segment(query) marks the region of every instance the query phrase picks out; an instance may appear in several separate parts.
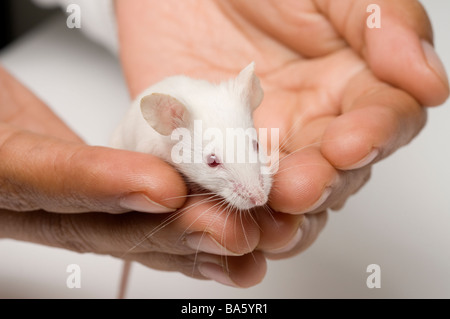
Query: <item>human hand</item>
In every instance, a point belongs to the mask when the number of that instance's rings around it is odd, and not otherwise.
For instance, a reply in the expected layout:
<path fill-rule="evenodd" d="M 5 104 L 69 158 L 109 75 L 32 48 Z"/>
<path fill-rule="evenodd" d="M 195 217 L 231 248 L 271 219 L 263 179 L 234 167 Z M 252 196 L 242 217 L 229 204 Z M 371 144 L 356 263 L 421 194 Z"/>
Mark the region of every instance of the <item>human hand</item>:
<path fill-rule="evenodd" d="M 422 105 L 438 105 L 448 97 L 448 82 L 444 70 L 432 48 L 432 32 L 427 16 L 418 2 L 410 0 L 385 1 L 311 1 L 183 1 L 168 0 L 162 5 L 153 1 L 136 0 L 132 3 L 116 0 L 116 11 L 119 27 L 121 59 L 132 97 L 150 85 L 169 75 L 182 74 L 213 80 L 219 80 L 235 76 L 243 66 L 254 60 L 265 92 L 264 101 L 254 114 L 256 127 L 280 128 L 283 155 L 270 198 L 270 206 L 276 211 L 271 215 L 263 211 L 254 213 L 260 228 L 247 224 L 236 226 L 227 219 L 231 215 L 209 210 L 193 208 L 183 215 L 184 223 L 205 231 L 230 251 L 255 254 L 261 260 L 251 265 L 244 284 L 238 268 L 227 268 L 227 259 L 220 259 L 219 269 L 204 276 L 224 282 L 224 277 L 238 285 L 246 286 L 258 283 L 264 275 L 265 264 L 263 258 L 284 258 L 299 253 L 313 242 L 325 224 L 327 208 L 338 208 L 369 179 L 371 166 L 410 141 L 425 125 L 426 113 Z M 382 29 L 369 29 L 366 25 L 366 7 L 376 2 L 381 6 Z M 251 261 L 246 256 L 233 258 L 245 265 Z M 245 238 L 244 244 L 240 244 L 232 238 Z M 226 271 L 218 275 L 220 266 Z"/>
<path fill-rule="evenodd" d="M 186 192 L 184 181 L 172 167 L 159 159 L 149 155 L 86 145 L 34 95 L 0 66 L 0 237 L 28 241 L 83 252 L 91 252 L 138 260 L 146 258 L 154 264 L 161 263 L 167 251 L 192 253 L 196 251 L 173 239 L 173 234 L 177 234 L 173 227 L 168 227 L 148 240 L 143 240 L 150 229 L 156 228 L 167 215 L 158 213 L 173 211 L 184 203 Z M 154 214 L 137 213 L 119 214 L 131 210 L 137 210 Z M 142 241 L 137 249 L 129 250 L 138 240 Z"/>

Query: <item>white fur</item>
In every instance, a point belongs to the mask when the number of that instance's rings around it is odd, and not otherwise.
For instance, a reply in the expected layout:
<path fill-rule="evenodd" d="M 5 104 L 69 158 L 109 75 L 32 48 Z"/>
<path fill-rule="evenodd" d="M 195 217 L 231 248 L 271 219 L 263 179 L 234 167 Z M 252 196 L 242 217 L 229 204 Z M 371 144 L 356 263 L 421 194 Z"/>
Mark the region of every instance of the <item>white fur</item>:
<path fill-rule="evenodd" d="M 193 120 L 202 120 L 203 132 L 208 128 L 219 128 L 226 137 L 226 128 L 254 128 L 252 113 L 261 102 L 263 97 L 263 92 L 258 79 L 254 73 L 254 63 L 251 63 L 234 79 L 216 85 L 204 80 L 197 80 L 182 76 L 172 76 L 152 86 L 139 95 L 132 104 L 128 113 L 113 135 L 111 142 L 112 147 L 152 154 L 161 158 L 172 164 L 190 180 L 198 185 L 223 197 L 230 204 L 239 209 L 249 209 L 256 205 L 249 198 L 245 198 L 247 192 L 259 197 L 257 205 L 262 205 L 267 201 L 272 182 L 271 175 L 261 175 L 261 163 L 223 163 L 221 167 L 210 168 L 206 162 L 198 163 L 187 163 L 175 164 L 171 158 L 171 147 L 178 141 L 172 141 L 170 136 L 161 135 L 154 128 L 161 132 L 165 131 L 160 122 L 155 126 L 156 120 L 150 116 L 160 116 L 153 110 L 148 110 L 152 102 L 140 104 L 144 98 L 148 100 L 153 93 L 170 96 L 167 100 L 178 101 L 177 112 L 184 107 L 188 114 L 181 120 L 176 122 L 176 126 L 186 127 L 194 135 Z M 254 152 L 251 143 L 246 148 L 245 152 Z M 237 183 L 245 191 L 235 192 Z M 203 149 L 191 149 L 198 154 L 203 154 Z M 210 142 L 204 141 L 203 146 Z M 144 119 L 143 112 L 148 119 Z"/>

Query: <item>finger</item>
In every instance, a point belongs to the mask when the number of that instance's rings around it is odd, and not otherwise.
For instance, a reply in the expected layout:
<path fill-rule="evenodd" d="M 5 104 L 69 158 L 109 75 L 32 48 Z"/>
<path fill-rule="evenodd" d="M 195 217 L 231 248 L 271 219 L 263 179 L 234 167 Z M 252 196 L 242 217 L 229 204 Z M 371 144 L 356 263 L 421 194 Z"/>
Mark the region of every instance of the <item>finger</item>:
<path fill-rule="evenodd" d="M 279 169 L 273 179 L 273 183 L 271 193 L 269 199 L 269 204 L 275 211 L 296 214 L 319 211 L 324 207 L 328 207 L 332 200 L 331 196 L 334 188 L 339 187 L 339 172 L 321 155 L 319 147 L 315 146 L 314 147 L 304 148 L 297 152 L 291 153 L 280 159 Z"/>
<path fill-rule="evenodd" d="M 175 223 L 159 234 L 157 239 L 145 236 L 159 226 L 164 218 L 163 214 L 155 214 L 131 213 L 116 215 L 101 213 L 79 214 L 69 214 L 49 213 L 44 211 L 22 212 L 16 212 L 4 210 L 0 210 L 0 219 L 1 223 L 0 230 L 1 237 L 32 242 L 49 246 L 72 250 L 81 253 L 112 254 L 121 258 L 128 258 L 132 253 L 149 252 L 163 252 L 179 254 L 191 254 L 196 252 L 182 243 L 179 236 L 181 232 Z"/>
<path fill-rule="evenodd" d="M 260 209 L 255 214 L 259 226 L 261 230 L 261 236 L 257 248 L 258 250 L 267 252 L 272 251 L 290 250 L 292 247 L 296 246 L 301 237 L 300 228 L 304 221 L 306 215 L 298 215 L 282 213 Z"/>
<path fill-rule="evenodd" d="M 314 243 L 325 226 L 328 216 L 327 211 L 315 214 L 306 214 L 304 220 L 299 229 L 299 239 L 296 244 L 288 247 L 283 247 L 282 249 L 278 250 L 265 251 L 264 254 L 267 258 L 272 259 L 282 259 L 294 256 L 304 251 Z"/>
<path fill-rule="evenodd" d="M 210 254 L 236 256 L 246 254 L 253 251 L 259 242 L 260 230 L 253 218 L 249 216 L 243 216 L 198 199 L 190 199 L 186 207 L 172 214 L 154 214 L 132 213 L 116 215 L 99 213 L 79 214 L 62 214 L 39 211 L 18 213 L 4 210 L 0 212 L 0 219 L 5 221 L 3 229 L 0 227 L 0 233 L 3 237 L 36 242 L 41 244 L 69 249 L 84 253 L 89 252 L 108 254 L 115 254 L 122 258 L 126 258 L 130 255 L 138 253 L 157 252 L 180 255 L 184 255 L 205 252 Z"/>
<path fill-rule="evenodd" d="M 343 197 L 330 207 L 332 210 L 337 211 L 342 209 L 350 196 L 358 192 L 369 180 L 371 176 L 371 167 L 366 166 L 358 170 L 353 170 L 341 173 L 343 174 L 348 175 L 355 177 L 353 173 L 356 173 L 358 178 L 354 179 L 350 178 L 347 178 L 347 186 L 348 187 L 344 186 L 347 195 L 341 196 Z"/>
<path fill-rule="evenodd" d="M 186 254 L 203 252 L 216 255 L 229 256 L 240 256 L 252 252 L 259 243 L 261 230 L 255 218 L 250 211 L 241 212 L 227 206 L 223 200 L 216 200 L 203 195 L 189 198 L 181 209 L 165 218 L 161 218 L 150 227 L 148 223 L 141 221 L 133 224 L 130 229 L 134 229 L 135 236 L 133 242 L 133 248 L 124 247 L 129 253 L 152 250 L 177 254 Z M 146 215 L 140 218 L 147 219 Z M 144 228 L 138 225 L 146 225 Z"/>
<path fill-rule="evenodd" d="M 4 69 L 0 66 L 0 88 L 2 92 L 0 99 L 0 121 L 7 123 L 0 126 L 0 154 L 9 161 L 0 167 L 0 180 L 3 187 L 0 191 L 0 207 L 15 210 L 27 210 L 44 209 L 49 211 L 68 212 L 95 211 L 122 212 L 130 209 L 134 210 L 158 212 L 172 211 L 183 203 L 182 198 L 173 199 L 166 203 L 161 203 L 166 195 L 172 197 L 184 195 L 185 190 L 180 177 L 165 163 L 152 158 L 144 165 L 145 158 L 140 155 L 133 156 L 129 153 L 116 157 L 120 152 L 105 149 L 84 147 L 78 144 L 70 144 L 28 133 L 33 132 L 53 136 L 75 142 L 82 141 L 31 92 L 16 80 Z M 141 174 L 148 174 L 147 182 L 137 176 L 142 168 Z M 150 165 L 153 165 L 154 173 L 150 174 Z M 158 193 L 158 186 L 162 187 L 162 193 Z M 24 128 L 28 132 L 24 132 L 17 128 Z M 166 171 L 168 175 L 166 182 L 164 176 Z M 171 182 L 176 186 L 171 189 Z"/>
<path fill-rule="evenodd" d="M 3 211 L 0 214 L 0 234 L 4 237 L 33 242 L 50 246 L 73 250 L 82 253 L 91 252 L 109 254 L 119 258 L 137 261 L 151 268 L 169 271 L 178 271 L 194 278 L 212 279 L 227 285 L 239 287 L 248 287 L 259 283 L 265 275 L 266 269 L 265 260 L 261 253 L 257 252 L 241 256 L 222 256 L 202 253 L 198 250 L 189 248 L 181 239 L 183 224 L 173 223 L 162 229 L 144 242 L 141 235 L 148 229 L 154 229 L 160 225 L 163 218 L 161 214 L 157 215 L 132 213 L 119 215 L 93 213 L 89 214 L 55 214 L 44 212 L 27 212 L 23 213 Z"/>
<path fill-rule="evenodd" d="M 356 52 L 360 53 L 368 63 L 370 68 L 378 78 L 407 91 L 424 105 L 438 105 L 443 103 L 449 95 L 449 82 L 443 65 L 432 46 L 433 40 L 431 24 L 424 9 L 418 1 L 412 0 L 400 0 L 396 1 L 384 0 L 374 1 L 370 0 L 356 1 L 347 0 L 341 1 L 315 0 L 319 8 Z M 379 4 L 381 28 L 369 28 L 366 21 L 368 17 L 367 9 L 370 4 Z"/>
<path fill-rule="evenodd" d="M 266 270 L 266 263 L 262 253 L 256 252 L 241 256 L 225 256 L 206 254 L 187 247 L 183 242 L 179 240 L 180 230 L 175 223 L 163 230 L 155 240 L 142 241 L 141 235 L 147 227 L 152 228 L 161 223 L 162 215 L 132 213 L 119 215 L 102 214 L 98 213 L 84 214 L 58 214 L 41 211 L 31 212 L 15 212 L 0 210 L 0 231 L 1 237 L 27 241 L 45 245 L 67 249 L 81 253 L 92 252 L 96 253 L 109 254 L 116 257 L 139 262 L 151 268 L 169 271 L 177 271 L 196 278 L 212 279 L 224 284 L 237 287 L 248 287 L 259 283 L 264 277 Z M 136 247 L 136 240 L 140 243 Z"/>
<path fill-rule="evenodd" d="M 340 203 L 358 190 L 367 181 L 370 174 L 370 166 L 365 166 L 359 169 L 344 171 L 338 170 L 328 161 L 322 155 L 318 146 L 315 147 L 303 148 L 282 158 L 280 162 L 280 167 L 274 178 L 270 199 L 270 206 L 276 211 L 293 214 L 299 214 L 320 212 L 327 208 L 332 207 Z M 266 236 L 271 235 L 280 237 L 279 241 L 287 240 L 289 235 L 294 239 L 294 231 L 283 230 L 283 234 L 276 234 L 275 229 L 271 231 L 261 232 Z M 271 222 L 263 220 L 266 223 Z"/>
<path fill-rule="evenodd" d="M 210 279 L 228 286 L 246 288 L 253 286 L 261 282 L 265 275 L 267 268 L 266 261 L 262 253 L 257 251 L 247 255 L 232 257 L 227 257 L 204 254 L 199 254 L 184 256 L 171 255 L 160 253 L 150 253 L 133 255 L 132 258 L 146 266 L 156 269 L 170 271 L 178 271 L 190 277 L 201 279 Z"/>
<path fill-rule="evenodd" d="M 31 133 L 3 124 L 0 128 L 0 158 L 9 159 L 0 166 L 0 179 L 2 186 L 0 190 L 0 208 L 20 211 L 41 209 L 54 212 L 90 212 L 95 211 L 117 213 L 133 210 L 156 213 L 173 211 L 183 204 L 186 188 L 180 175 L 169 165 L 154 156 L 99 147 L 92 147 L 77 143 L 72 143 Z"/>
<path fill-rule="evenodd" d="M 426 119 L 426 111 L 420 106 L 416 100 L 403 91 L 377 82 L 369 72 L 362 72 L 349 83 L 349 89 L 345 92 L 342 107 L 344 113 L 329 123 L 324 133 L 321 148 L 321 152 L 334 167 L 344 170 L 356 169 L 373 163 L 387 156 L 412 140 L 425 125 Z"/>
<path fill-rule="evenodd" d="M 258 244 L 260 239 L 261 231 L 256 219 L 251 211 L 239 211 L 233 208 L 228 207 L 228 204 L 223 200 L 217 200 L 203 196 L 196 196 L 189 199 L 181 210 L 177 212 L 176 220 L 177 226 L 183 230 L 182 241 L 184 244 L 197 252 L 204 252 L 217 255 L 237 256 L 246 254 L 252 252 Z"/>

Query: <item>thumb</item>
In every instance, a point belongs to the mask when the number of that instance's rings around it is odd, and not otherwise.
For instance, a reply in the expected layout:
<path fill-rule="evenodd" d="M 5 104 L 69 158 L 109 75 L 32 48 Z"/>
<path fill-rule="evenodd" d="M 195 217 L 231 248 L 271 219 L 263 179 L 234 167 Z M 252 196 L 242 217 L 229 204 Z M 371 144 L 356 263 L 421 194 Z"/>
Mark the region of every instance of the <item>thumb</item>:
<path fill-rule="evenodd" d="M 68 142 L 18 129 L 10 125 L 0 124 L 0 208 L 18 211 L 26 211 L 42 209 L 46 211 L 72 213 L 96 211 L 100 212 L 119 213 L 132 210 L 155 213 L 171 212 L 183 204 L 186 193 L 186 188 L 182 178 L 170 165 L 155 157 L 150 155 L 99 147 L 87 146 L 81 143 Z"/>
<path fill-rule="evenodd" d="M 373 73 L 380 79 L 406 91 L 413 96 L 423 105 L 438 105 L 443 103 L 449 95 L 449 82 L 443 65 L 433 48 L 433 33 L 430 21 L 424 9 L 417 0 L 368 0 L 354 1 L 350 0 L 332 1 L 319 1 L 322 10 L 334 26 L 354 50 L 364 57 Z"/>
<path fill-rule="evenodd" d="M 382 22 L 380 29 L 366 27 L 366 57 L 371 68 L 377 77 L 405 90 L 415 97 L 421 104 L 429 106 L 442 104 L 447 98 L 449 93 L 449 84 L 445 69 L 433 47 L 433 34 L 430 22 L 423 7 L 417 1 L 382 1 L 380 7 Z"/>

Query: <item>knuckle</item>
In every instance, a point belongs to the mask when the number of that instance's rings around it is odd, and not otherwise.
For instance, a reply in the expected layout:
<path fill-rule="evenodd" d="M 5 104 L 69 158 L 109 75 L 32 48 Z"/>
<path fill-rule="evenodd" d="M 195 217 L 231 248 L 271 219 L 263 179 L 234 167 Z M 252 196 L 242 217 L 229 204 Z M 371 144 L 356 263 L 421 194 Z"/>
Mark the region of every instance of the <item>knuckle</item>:
<path fill-rule="evenodd" d="M 26 211 L 31 211 L 40 208 L 30 200 L 33 196 L 27 189 L 18 183 L 16 183 L 12 180 L 5 178 L 0 177 L 0 208 L 12 210 L 21 212 Z"/>
<path fill-rule="evenodd" d="M 8 209 L 18 211 L 37 210 L 37 206 L 30 202 L 31 197 L 30 190 L 19 180 L 17 171 L 14 168 L 15 161 L 13 159 L 0 165 L 0 208 Z M 16 142 L 20 135 L 20 131 L 13 130 L 4 125 L 0 125 L 0 158 L 10 158 L 9 154 L 12 152 L 16 152 L 17 147 Z"/>
<path fill-rule="evenodd" d="M 153 252 L 166 252 L 171 250 L 167 241 L 166 225 L 154 225 L 149 219 L 154 216 L 147 216 L 143 214 L 131 212 L 130 213 L 119 215 L 108 215 L 109 222 L 107 222 L 108 228 L 108 236 L 117 240 L 117 249 L 120 249 L 122 256 L 138 254 L 142 252 L 148 253 Z"/>
<path fill-rule="evenodd" d="M 136 237 L 132 238 L 129 238 L 130 242 L 133 246 L 130 245 L 130 247 L 133 247 L 148 251 L 155 252 L 163 252 L 172 251 L 173 249 L 171 244 L 165 240 L 157 239 L 157 235 L 154 230 L 149 232 L 141 231 L 136 233 Z M 158 233 L 159 237 L 162 235 Z"/>
<path fill-rule="evenodd" d="M 49 217 L 47 221 L 41 224 L 41 231 L 43 235 L 51 245 L 62 248 L 68 249 L 79 253 L 94 252 L 94 247 L 86 239 L 83 233 L 74 221 L 74 216 L 52 213 L 47 213 Z"/>

